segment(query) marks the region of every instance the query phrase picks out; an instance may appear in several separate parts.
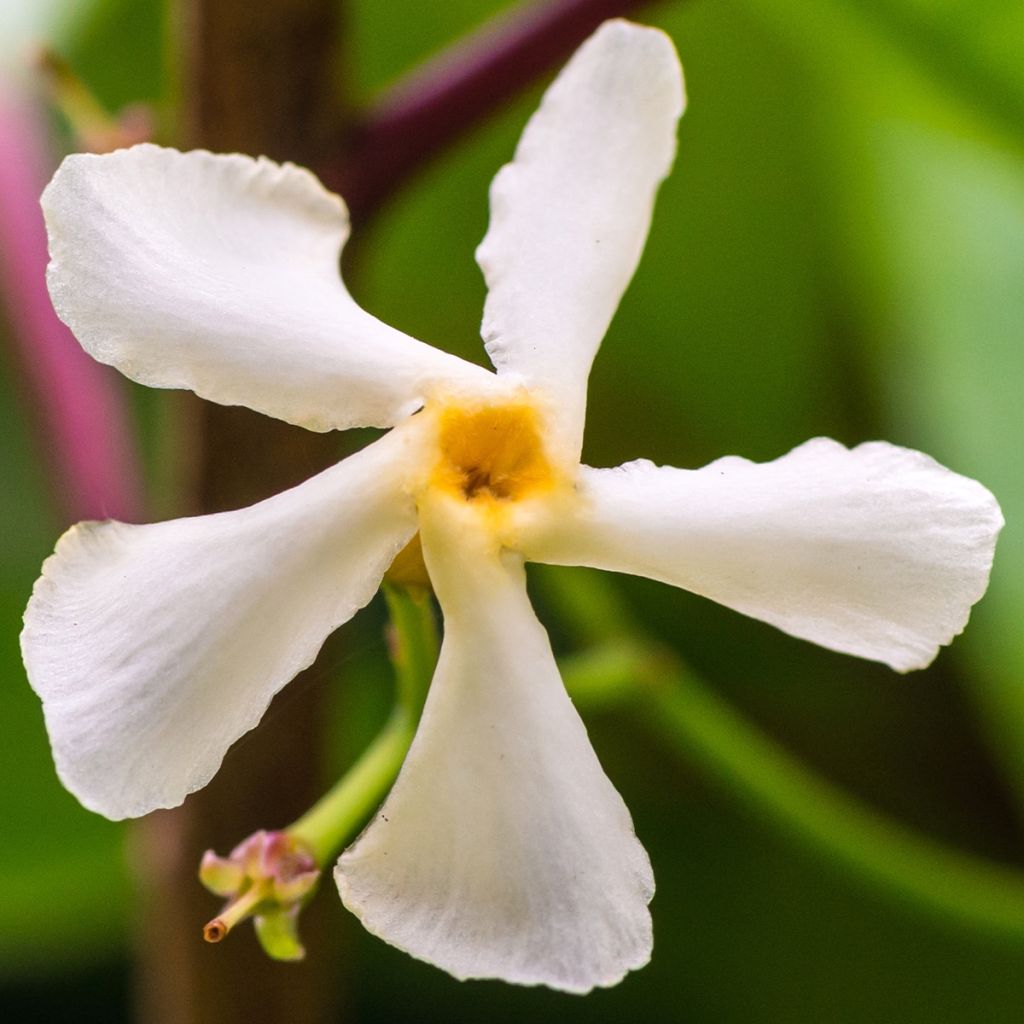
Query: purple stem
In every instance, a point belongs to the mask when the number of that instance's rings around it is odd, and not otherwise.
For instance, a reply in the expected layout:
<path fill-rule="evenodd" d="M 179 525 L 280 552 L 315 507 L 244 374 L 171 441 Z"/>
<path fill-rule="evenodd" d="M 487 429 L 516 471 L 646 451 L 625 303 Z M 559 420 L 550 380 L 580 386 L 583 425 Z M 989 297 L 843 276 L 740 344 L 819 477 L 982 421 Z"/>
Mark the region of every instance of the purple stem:
<path fill-rule="evenodd" d="M 652 0 L 539 0 L 500 15 L 401 80 L 368 109 L 339 143 L 340 158 L 318 168 L 325 182 L 345 197 L 354 218 L 366 218 L 432 158 L 570 54 L 603 21 L 651 4 Z"/>
<path fill-rule="evenodd" d="M 52 167 L 46 151 L 44 119 L 28 102 L 0 86 L 0 294 L 10 327 L 8 334 L 20 366 L 32 412 L 43 435 L 62 512 L 71 519 L 115 517 L 136 520 L 142 508 L 140 472 L 124 398 L 112 371 L 89 358 L 54 312 L 46 289 L 47 239 L 38 199 Z"/>

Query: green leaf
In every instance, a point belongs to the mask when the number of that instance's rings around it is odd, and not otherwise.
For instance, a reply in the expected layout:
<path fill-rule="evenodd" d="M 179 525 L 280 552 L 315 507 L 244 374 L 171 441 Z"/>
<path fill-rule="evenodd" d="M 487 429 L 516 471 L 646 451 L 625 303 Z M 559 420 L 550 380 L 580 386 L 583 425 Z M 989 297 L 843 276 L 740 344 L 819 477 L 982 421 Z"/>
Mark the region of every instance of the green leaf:
<path fill-rule="evenodd" d="M 1024 165 L 985 143 L 918 125 L 891 123 L 873 133 L 875 142 L 870 154 L 879 211 L 888 228 L 888 246 L 879 254 L 888 279 L 890 343 L 878 355 L 893 406 L 910 430 L 951 465 L 981 479 L 999 498 L 1008 524 L 1000 539 L 989 593 L 977 609 L 957 653 L 969 661 L 991 732 L 1024 801 L 1024 648 L 1019 631 L 1024 600 L 1024 485 L 1020 452 L 1024 421 L 1021 384 L 1024 374 Z"/>

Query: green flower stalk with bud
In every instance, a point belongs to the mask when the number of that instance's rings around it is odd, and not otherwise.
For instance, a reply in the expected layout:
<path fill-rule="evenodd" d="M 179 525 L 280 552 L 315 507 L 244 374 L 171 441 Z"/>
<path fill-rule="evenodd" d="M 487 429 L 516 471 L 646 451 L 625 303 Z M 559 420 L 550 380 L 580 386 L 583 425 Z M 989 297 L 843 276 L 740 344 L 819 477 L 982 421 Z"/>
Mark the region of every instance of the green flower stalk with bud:
<path fill-rule="evenodd" d="M 200 864 L 199 879 L 208 890 L 228 900 L 224 910 L 204 927 L 204 936 L 208 942 L 220 942 L 238 923 L 252 916 L 258 940 L 269 956 L 281 960 L 296 960 L 305 956 L 297 931 L 299 913 L 317 885 L 323 867 L 331 863 L 387 792 L 397 774 L 413 737 L 438 654 L 437 632 L 430 595 L 421 586 L 387 583 L 383 586 L 390 614 L 389 649 L 396 676 L 398 699 L 389 721 L 351 769 L 316 805 L 288 828 L 277 832 L 259 831 L 237 846 L 226 859 L 208 850 Z"/>

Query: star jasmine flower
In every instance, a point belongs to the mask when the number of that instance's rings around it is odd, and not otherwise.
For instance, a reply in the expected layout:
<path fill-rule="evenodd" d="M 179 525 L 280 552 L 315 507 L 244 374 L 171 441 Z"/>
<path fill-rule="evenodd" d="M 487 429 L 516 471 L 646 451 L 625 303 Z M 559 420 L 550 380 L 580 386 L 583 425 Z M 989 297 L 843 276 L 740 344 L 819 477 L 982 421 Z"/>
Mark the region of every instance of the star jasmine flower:
<path fill-rule="evenodd" d="M 598 763 L 527 596 L 524 563 L 529 560 L 639 574 L 696 592 L 803 639 L 905 670 L 924 667 L 960 631 L 985 588 L 1002 515 L 988 490 L 919 453 L 875 441 L 852 449 L 820 437 L 767 464 L 729 456 L 695 471 L 635 462 L 609 470 L 580 464 L 587 379 L 592 360 L 640 258 L 658 185 L 670 170 L 684 97 L 680 63 L 666 35 L 613 20 L 584 43 L 550 88 L 491 192 L 491 224 L 477 255 L 489 288 L 482 330 L 493 373 L 403 335 L 360 309 L 338 279 L 338 257 L 349 230 L 345 205 L 305 170 L 264 160 L 139 146 L 104 156 L 69 156 L 43 196 L 51 243 L 50 288 L 56 308 L 91 355 L 147 385 L 190 389 L 214 402 L 239 404 L 318 431 L 360 426 L 392 427 L 381 439 L 303 484 L 246 509 L 155 524 L 83 523 L 69 530 L 45 564 L 26 613 L 23 649 L 30 680 L 41 697 L 59 776 L 85 806 L 117 820 L 176 805 L 211 779 L 229 746 L 258 723 L 273 695 L 315 657 L 325 638 L 371 599 L 393 560 L 417 541 L 445 622 L 441 654 L 415 739 L 384 807 L 339 861 L 334 875 L 343 901 L 375 935 L 461 978 L 492 977 L 579 992 L 614 983 L 650 958 L 653 876 L 624 803 Z M 242 871 L 209 862 L 224 893 L 244 879 Z"/>

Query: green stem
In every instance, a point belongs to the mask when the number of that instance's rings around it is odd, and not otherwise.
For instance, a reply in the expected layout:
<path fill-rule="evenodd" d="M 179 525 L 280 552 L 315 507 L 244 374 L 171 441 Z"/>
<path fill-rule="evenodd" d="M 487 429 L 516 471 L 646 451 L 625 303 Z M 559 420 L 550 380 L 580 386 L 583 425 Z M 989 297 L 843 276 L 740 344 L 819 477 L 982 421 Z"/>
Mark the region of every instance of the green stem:
<path fill-rule="evenodd" d="M 322 867 L 330 863 L 360 825 L 379 803 L 396 777 L 415 731 L 415 722 L 403 709 L 396 709 L 388 723 L 352 767 L 328 793 L 286 831 L 308 844 L 318 865 Z"/>
<path fill-rule="evenodd" d="M 391 658 L 395 669 L 399 703 L 415 721 L 419 719 L 437 660 L 439 648 L 438 634 L 431 596 L 427 589 L 398 587 L 385 583 L 382 588 L 391 618 L 392 640 Z"/>
<path fill-rule="evenodd" d="M 801 842 L 828 855 L 870 882 L 876 883 L 928 910 L 979 927 L 1024 939 L 1024 876 L 1014 870 L 940 844 L 859 802 L 803 765 L 744 719 L 691 672 L 678 670 L 649 691 L 651 699 L 640 708 L 640 719 L 649 729 L 702 768 L 711 777 L 741 797 L 748 806 L 780 824 Z"/>
<path fill-rule="evenodd" d="M 645 729 L 761 815 L 819 854 L 825 854 L 862 878 L 943 917 L 1024 940 L 1024 874 L 943 845 L 869 807 L 817 775 L 745 719 L 680 660 L 630 624 L 629 612 L 619 604 L 613 588 L 596 574 L 578 573 L 570 580 L 545 573 L 546 590 L 576 633 L 593 641 L 605 628 L 612 638 L 562 662 L 563 676 L 570 691 L 582 707 L 605 707 L 613 700 L 628 706 Z M 599 607 L 611 618 L 592 617 Z"/>
<path fill-rule="evenodd" d="M 327 865 L 351 838 L 359 826 L 382 800 L 396 777 L 415 732 L 436 663 L 439 649 L 437 627 L 430 596 L 425 590 L 403 588 L 385 585 L 383 589 L 391 617 L 391 658 L 396 673 L 397 705 L 387 724 L 353 766 L 325 796 L 286 831 L 308 844 L 318 865 Z"/>

